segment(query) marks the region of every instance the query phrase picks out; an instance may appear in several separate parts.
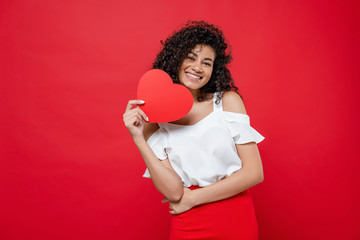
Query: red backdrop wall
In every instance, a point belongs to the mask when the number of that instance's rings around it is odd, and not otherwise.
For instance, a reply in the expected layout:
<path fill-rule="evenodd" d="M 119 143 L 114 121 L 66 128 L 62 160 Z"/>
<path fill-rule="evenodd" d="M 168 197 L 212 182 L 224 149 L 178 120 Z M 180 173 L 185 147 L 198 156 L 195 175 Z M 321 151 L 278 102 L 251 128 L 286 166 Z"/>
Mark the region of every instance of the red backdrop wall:
<path fill-rule="evenodd" d="M 205 20 L 221 26 L 232 47 L 234 59 L 231 70 L 242 95 L 253 125 L 267 139 L 259 145 L 262 156 L 265 174 L 265 181 L 252 189 L 259 224 L 260 238 L 265 240 L 328 239 L 359 239 L 359 181 L 356 175 L 360 166 L 358 153 L 359 117 L 359 5 L 358 1 L 167 1 L 66 1 L 24 0 L 14 1 L 2 0 L 0 4 L 0 49 L 1 107 L 0 220 L 0 239 L 167 239 L 169 223 L 168 207 L 161 204 L 161 195 L 157 193 L 150 180 L 142 178 L 145 166 L 121 120 L 127 101 L 135 97 L 138 79 L 150 66 L 161 46 L 160 41 L 188 19 Z"/>

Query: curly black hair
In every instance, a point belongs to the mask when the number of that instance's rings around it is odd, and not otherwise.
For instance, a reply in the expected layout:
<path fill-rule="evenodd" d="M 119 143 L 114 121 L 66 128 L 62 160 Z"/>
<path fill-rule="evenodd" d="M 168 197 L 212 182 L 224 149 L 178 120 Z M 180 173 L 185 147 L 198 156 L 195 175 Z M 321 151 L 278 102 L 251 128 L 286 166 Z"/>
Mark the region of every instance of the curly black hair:
<path fill-rule="evenodd" d="M 161 41 L 163 48 L 158 54 L 153 64 L 153 69 L 160 69 L 168 73 L 172 79 L 174 83 L 180 83 L 178 76 L 179 69 L 183 61 L 195 46 L 199 44 L 203 45 L 207 45 L 213 48 L 216 54 L 211 78 L 207 84 L 200 88 L 200 95 L 197 101 L 204 101 L 206 93 L 212 93 L 235 90 L 233 91 L 237 92 L 238 88 L 235 86 L 229 70 L 226 65 L 231 62 L 232 58 L 230 51 L 226 53 L 228 46 L 221 30 L 217 27 L 204 21 L 192 21 L 190 20 L 180 29 L 167 38 L 165 42 Z M 218 103 L 222 96 L 218 94 L 216 102 Z"/>

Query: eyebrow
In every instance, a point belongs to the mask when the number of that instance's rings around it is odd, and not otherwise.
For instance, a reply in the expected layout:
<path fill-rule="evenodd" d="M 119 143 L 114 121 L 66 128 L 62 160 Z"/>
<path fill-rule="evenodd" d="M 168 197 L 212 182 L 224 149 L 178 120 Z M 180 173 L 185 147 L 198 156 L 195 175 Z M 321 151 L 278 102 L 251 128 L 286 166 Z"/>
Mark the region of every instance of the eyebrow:
<path fill-rule="evenodd" d="M 204 58 L 204 60 L 208 60 L 213 62 L 213 59 L 209 58 Z M 192 54 L 196 56 L 197 57 L 199 56 L 195 53 L 193 52 L 189 52 Z"/>

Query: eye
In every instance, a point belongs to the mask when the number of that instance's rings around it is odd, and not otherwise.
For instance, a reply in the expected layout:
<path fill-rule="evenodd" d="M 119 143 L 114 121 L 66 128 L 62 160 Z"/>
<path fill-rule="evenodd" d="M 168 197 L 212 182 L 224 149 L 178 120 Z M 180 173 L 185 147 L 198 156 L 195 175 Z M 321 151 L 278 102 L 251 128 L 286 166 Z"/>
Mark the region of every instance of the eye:
<path fill-rule="evenodd" d="M 195 58 L 191 56 L 187 56 L 187 59 L 193 60 L 194 62 Z"/>
<path fill-rule="evenodd" d="M 203 63 L 207 66 L 211 66 L 211 64 L 207 62 L 205 62 Z"/>

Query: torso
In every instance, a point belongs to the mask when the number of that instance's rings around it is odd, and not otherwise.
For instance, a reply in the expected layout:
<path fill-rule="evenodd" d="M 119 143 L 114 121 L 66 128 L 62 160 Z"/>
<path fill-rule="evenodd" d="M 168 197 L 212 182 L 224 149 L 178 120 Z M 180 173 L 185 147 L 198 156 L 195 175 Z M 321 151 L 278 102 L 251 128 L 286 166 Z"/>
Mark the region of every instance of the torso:
<path fill-rule="evenodd" d="M 201 102 L 196 102 L 190 112 L 182 119 L 178 121 L 169 123 L 159 123 L 160 130 L 166 137 L 166 143 L 168 147 L 165 147 L 168 158 L 173 169 L 180 176 L 185 187 L 194 186 L 205 186 L 216 182 L 230 175 L 235 171 L 241 168 L 241 162 L 235 148 L 235 144 L 231 135 L 227 129 L 221 101 L 216 106 L 214 95 L 210 100 L 206 100 Z"/>
<path fill-rule="evenodd" d="M 245 114 L 227 111 L 224 111 L 222 101 L 225 97 L 221 98 L 217 103 L 215 96 L 211 99 L 195 104 L 190 112 L 184 118 L 174 122 L 168 123 L 160 123 L 151 129 L 154 131 L 147 141 L 157 157 L 161 160 L 167 160 L 170 164 L 172 168 L 179 176 L 182 180 L 185 187 L 194 186 L 198 186 L 203 187 L 214 183 L 230 175 L 241 168 L 242 162 L 237 152 L 235 144 L 241 144 L 249 142 L 260 142 L 264 138 L 250 126 L 249 116 Z M 241 109 L 238 105 L 233 103 L 228 106 Z M 147 170 L 143 177 L 150 177 L 149 172 Z M 240 97 L 235 92 L 232 96 Z"/>

